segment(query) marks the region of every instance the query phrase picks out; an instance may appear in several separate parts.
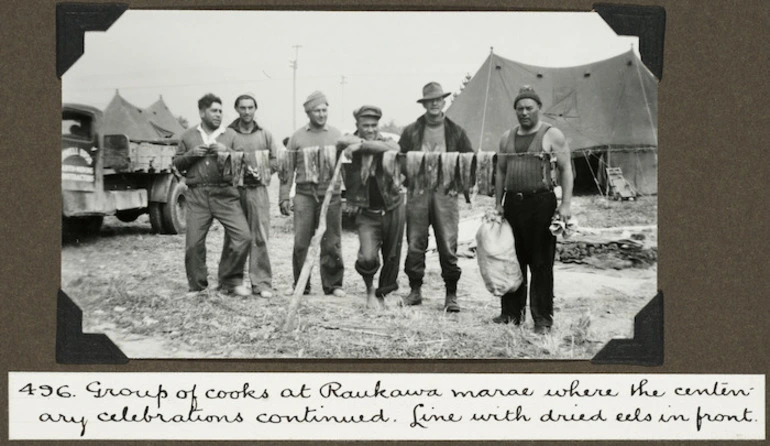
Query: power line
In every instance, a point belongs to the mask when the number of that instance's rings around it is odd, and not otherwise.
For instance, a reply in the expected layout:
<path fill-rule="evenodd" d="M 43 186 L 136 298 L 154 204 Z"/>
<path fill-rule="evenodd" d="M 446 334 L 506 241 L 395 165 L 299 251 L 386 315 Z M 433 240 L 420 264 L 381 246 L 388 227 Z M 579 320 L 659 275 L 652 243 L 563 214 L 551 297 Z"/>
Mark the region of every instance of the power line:
<path fill-rule="evenodd" d="M 269 76 L 265 79 L 232 80 L 208 81 L 180 84 L 131 85 L 96 87 L 91 86 L 80 88 L 64 88 L 68 91 L 114 90 L 115 88 L 126 89 L 173 88 L 179 88 L 206 85 L 216 85 L 239 84 L 257 83 L 269 81 L 277 81 L 288 80 L 288 77 L 278 77 L 274 78 Z M 390 74 L 376 73 L 354 74 L 355 77 L 360 78 L 373 77 L 382 78 L 405 77 L 419 76 L 424 77 L 429 75 L 431 76 L 457 74 L 453 72 L 436 72 L 432 73 L 394 73 Z M 302 79 L 336 78 L 340 75 L 335 74 L 327 75 L 315 75 L 298 77 Z M 296 61 L 291 60 L 290 66 Z M 73 81 L 68 81 L 68 83 L 73 83 Z"/>

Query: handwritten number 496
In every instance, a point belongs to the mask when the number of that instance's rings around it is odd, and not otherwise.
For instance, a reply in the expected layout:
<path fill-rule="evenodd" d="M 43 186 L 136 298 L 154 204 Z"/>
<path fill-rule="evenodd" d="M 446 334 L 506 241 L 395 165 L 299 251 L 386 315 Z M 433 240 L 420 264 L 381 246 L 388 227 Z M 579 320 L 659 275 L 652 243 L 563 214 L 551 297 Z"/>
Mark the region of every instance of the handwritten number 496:
<path fill-rule="evenodd" d="M 36 391 L 40 391 L 39 395 L 45 397 L 49 397 L 55 394 L 57 396 L 63 398 L 69 398 L 73 396 L 68 390 L 69 386 L 67 385 L 63 385 L 55 388 L 49 385 L 41 385 L 36 388 L 30 383 L 28 383 L 19 390 L 20 393 L 27 393 L 31 396 L 34 396 Z"/>

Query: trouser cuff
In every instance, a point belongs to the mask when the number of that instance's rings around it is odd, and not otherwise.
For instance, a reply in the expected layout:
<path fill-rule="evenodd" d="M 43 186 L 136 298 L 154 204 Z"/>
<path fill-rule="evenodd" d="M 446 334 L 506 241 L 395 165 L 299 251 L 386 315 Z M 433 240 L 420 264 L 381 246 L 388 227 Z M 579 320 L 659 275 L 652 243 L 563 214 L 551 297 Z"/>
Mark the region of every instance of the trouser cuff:
<path fill-rule="evenodd" d="M 390 285 L 382 287 L 377 289 L 375 293 L 376 297 L 384 297 L 388 294 L 398 289 L 398 285 L 396 284 L 392 284 L 394 285 Z"/>

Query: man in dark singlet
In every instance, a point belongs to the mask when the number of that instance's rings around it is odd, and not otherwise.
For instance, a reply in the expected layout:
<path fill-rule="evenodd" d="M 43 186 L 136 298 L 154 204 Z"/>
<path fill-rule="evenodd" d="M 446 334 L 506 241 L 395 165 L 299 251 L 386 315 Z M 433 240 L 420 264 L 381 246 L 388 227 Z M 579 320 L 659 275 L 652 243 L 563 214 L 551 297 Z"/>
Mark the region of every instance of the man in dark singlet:
<path fill-rule="evenodd" d="M 522 87 L 513 104 L 520 125 L 506 132 L 501 136 L 495 182 L 497 211 L 504 216 L 513 229 L 516 252 L 524 280 L 518 290 L 501 296 L 501 314 L 492 320 L 496 323 L 512 323 L 519 325 L 524 319 L 528 291 L 527 268 L 531 271 L 531 283 L 529 283 L 530 309 L 536 333 L 549 333 L 553 320 L 553 268 L 555 256 L 556 238 L 548 229 L 558 205 L 551 174 L 551 158 L 555 157 L 563 197 L 557 211 L 565 221 L 571 214 L 570 204 L 572 196 L 573 176 L 571 165 L 571 154 L 564 136 L 560 130 L 540 120 L 541 99 L 531 87 Z"/>

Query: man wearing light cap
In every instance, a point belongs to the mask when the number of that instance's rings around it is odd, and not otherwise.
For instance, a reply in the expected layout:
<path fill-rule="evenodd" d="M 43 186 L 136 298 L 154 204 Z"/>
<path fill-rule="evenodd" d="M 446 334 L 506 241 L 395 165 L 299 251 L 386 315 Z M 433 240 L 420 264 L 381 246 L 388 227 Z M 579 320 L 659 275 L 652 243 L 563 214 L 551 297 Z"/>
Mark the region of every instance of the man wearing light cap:
<path fill-rule="evenodd" d="M 398 178 L 393 177 L 398 173 L 383 167 L 383 154 L 387 153 L 398 154 L 399 145 L 391 139 L 383 137 L 379 132 L 378 124 L 383 112 L 377 106 L 365 105 L 353 111 L 357 129 L 354 134 L 342 137 L 337 144 L 338 149 L 343 150 L 346 156 L 351 159 L 351 163 L 345 165 L 345 180 L 347 199 L 349 204 L 358 208 L 356 223 L 360 244 L 357 260 L 355 264 L 356 271 L 362 276 L 367 290 L 367 308 L 376 300 L 380 308 L 385 307 L 384 296 L 398 288 L 397 279 L 404 228 L 405 214 Z M 373 278 L 380 266 L 380 250 L 382 254 L 382 267 L 377 290 L 373 285 Z"/>
<path fill-rule="evenodd" d="M 293 264 L 294 286 L 298 279 L 307 254 L 312 237 L 319 224 L 320 212 L 325 193 L 329 185 L 329 179 L 323 177 L 309 178 L 303 154 L 306 150 L 319 150 L 336 149 L 336 143 L 342 135 L 339 130 L 327 124 L 328 110 L 328 100 L 323 93 L 317 91 L 310 94 L 303 105 L 309 120 L 307 124 L 294 132 L 287 146 L 289 171 L 280 188 L 280 210 L 283 215 L 289 215 L 291 207 L 290 202 L 290 191 L 296 175 L 296 187 L 294 201 L 294 235 Z M 333 186 L 333 192 L 326 216 L 326 230 L 321 240 L 319 269 L 324 293 L 341 297 L 345 295 L 342 289 L 344 268 L 342 259 L 341 240 L 341 211 L 340 182 Z M 304 293 L 310 294 L 309 280 Z"/>
<path fill-rule="evenodd" d="M 404 301 L 405 305 L 419 305 L 422 301 L 421 288 L 425 271 L 425 255 L 428 245 L 428 227 L 433 226 L 446 291 L 444 309 L 448 312 L 459 312 L 460 308 L 457 302 L 457 283 L 462 272 L 457 263 L 457 242 L 459 218 L 459 212 L 456 194 L 440 190 L 408 195 L 407 203 L 407 235 L 408 247 L 404 270 L 409 278 L 411 291 Z M 401 152 L 417 151 L 434 152 L 474 152 L 465 130 L 445 116 L 443 109 L 446 104 L 445 98 L 451 94 L 444 92 L 440 84 L 436 82 L 430 82 L 423 87 L 423 98 L 416 100 L 425 108 L 425 113 L 404 129 L 399 141 Z"/>
<path fill-rule="evenodd" d="M 272 275 L 268 249 L 269 230 L 270 230 L 268 186 L 272 175 L 277 169 L 278 146 L 271 133 L 259 125 L 254 118 L 258 105 L 253 93 L 245 93 L 236 98 L 234 108 L 240 116 L 229 125 L 222 136 L 222 143 L 230 149 L 245 153 L 244 157 L 247 167 L 242 186 L 239 187 L 241 205 L 248 221 L 252 237 L 252 241 L 249 256 L 249 276 L 252 294 L 268 298 L 272 297 Z M 226 247 L 231 241 L 226 233 L 224 242 Z M 264 165 L 266 160 L 269 165 Z"/>
<path fill-rule="evenodd" d="M 518 289 L 501 297 L 501 314 L 492 320 L 496 323 L 512 323 L 519 325 L 523 322 L 528 291 L 527 267 L 532 275 L 529 287 L 530 310 L 534 323 L 535 332 L 541 334 L 549 332 L 553 321 L 553 268 L 555 256 L 556 239 L 549 229 L 557 204 L 551 172 L 553 156 L 558 170 L 563 199 L 557 211 L 566 222 L 571 214 L 570 204 L 572 196 L 573 180 L 570 150 L 563 134 L 560 130 L 540 120 L 541 98 L 530 86 L 523 86 L 513 103 L 519 125 L 503 134 L 500 141 L 495 183 L 497 211 L 506 218 L 513 230 L 516 252 L 524 281 Z"/>

